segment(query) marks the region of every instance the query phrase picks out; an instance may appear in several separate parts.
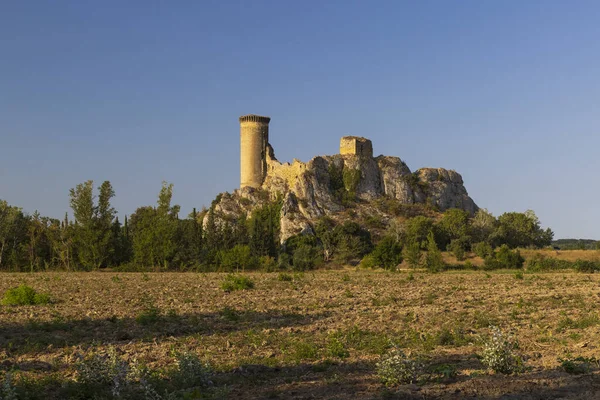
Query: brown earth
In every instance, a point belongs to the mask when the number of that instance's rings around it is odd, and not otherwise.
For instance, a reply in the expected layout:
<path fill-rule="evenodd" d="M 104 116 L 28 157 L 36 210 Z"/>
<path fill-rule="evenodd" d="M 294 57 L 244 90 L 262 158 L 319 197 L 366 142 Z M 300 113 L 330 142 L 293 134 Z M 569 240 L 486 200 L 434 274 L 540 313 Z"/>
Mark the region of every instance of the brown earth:
<path fill-rule="evenodd" d="M 0 293 L 23 283 L 52 296 L 53 304 L 38 306 L 0 306 L 0 370 L 16 369 L 34 381 L 44 379 L 72 379 L 74 353 L 116 347 L 124 359 L 144 361 L 149 367 L 160 370 L 173 364 L 173 351 L 186 348 L 196 352 L 213 366 L 215 385 L 225 388 L 226 398 L 341 399 L 403 398 L 408 399 L 557 399 L 600 398 L 600 380 L 596 363 L 587 374 L 571 375 L 563 370 L 558 358 L 599 357 L 600 320 L 597 309 L 600 298 L 600 275 L 572 273 L 525 274 L 521 280 L 512 272 L 393 273 L 347 269 L 291 275 L 292 281 L 281 281 L 278 273 L 249 273 L 255 289 L 226 293 L 219 287 L 225 274 L 175 273 L 45 273 L 0 275 Z M 428 365 L 446 365 L 456 369 L 457 377 L 435 379 L 419 384 L 386 389 L 377 378 L 375 365 L 391 340 L 414 356 L 421 355 Z M 508 376 L 488 372 L 477 357 L 491 325 L 496 325 L 517 337 L 528 371 Z M 153 310 L 157 319 L 144 323 L 148 310 Z"/>

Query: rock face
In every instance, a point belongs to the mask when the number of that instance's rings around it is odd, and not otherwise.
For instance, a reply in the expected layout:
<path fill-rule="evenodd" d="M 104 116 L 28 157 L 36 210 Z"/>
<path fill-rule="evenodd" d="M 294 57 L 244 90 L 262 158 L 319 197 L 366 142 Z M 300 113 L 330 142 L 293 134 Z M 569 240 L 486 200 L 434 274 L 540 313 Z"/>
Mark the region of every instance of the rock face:
<path fill-rule="evenodd" d="M 440 168 L 422 168 L 413 173 L 399 157 L 384 156 L 372 157 L 366 152 L 360 152 L 316 157 L 306 163 L 295 160 L 291 163 L 281 163 L 275 157 L 273 150 L 269 144 L 266 156 L 267 174 L 260 189 L 245 187 L 230 194 L 221 195 L 214 205 L 215 218 L 231 220 L 243 213 L 249 213 L 255 208 L 278 196 L 282 197 L 282 205 L 280 221 L 281 231 L 280 238 L 282 242 L 293 235 L 312 232 L 312 222 L 323 215 L 333 215 L 345 209 L 344 203 L 349 198 L 358 200 L 357 208 L 362 203 L 383 197 L 396 200 L 402 204 L 427 204 L 442 211 L 452 208 L 459 208 L 474 214 L 478 208 L 465 189 L 461 175 L 454 171 Z"/>

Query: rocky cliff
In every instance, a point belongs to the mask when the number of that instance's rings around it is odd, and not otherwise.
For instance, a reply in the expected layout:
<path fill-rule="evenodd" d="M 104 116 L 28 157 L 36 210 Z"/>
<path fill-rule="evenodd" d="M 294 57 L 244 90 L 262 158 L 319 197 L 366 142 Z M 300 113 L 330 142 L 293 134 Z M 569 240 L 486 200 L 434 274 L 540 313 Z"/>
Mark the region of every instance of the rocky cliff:
<path fill-rule="evenodd" d="M 401 204 L 425 204 L 440 211 L 452 208 L 459 208 L 474 214 L 478 208 L 465 189 L 461 175 L 454 171 L 440 168 L 424 168 L 411 172 L 407 165 L 398 157 L 384 156 L 373 157 L 362 154 L 341 154 L 329 156 L 318 156 L 306 163 L 295 160 L 291 163 L 281 163 L 275 158 L 273 150 L 269 145 L 267 153 L 267 173 L 261 189 L 247 187 L 219 196 L 213 206 L 216 220 L 233 220 L 243 213 L 250 213 L 254 209 L 279 196 L 283 199 L 280 219 L 281 231 L 280 238 L 282 242 L 295 234 L 312 232 L 312 223 L 321 216 L 338 214 L 348 207 L 360 208 L 379 198 L 393 199 Z M 390 216 L 382 212 L 384 219 L 389 220 Z"/>

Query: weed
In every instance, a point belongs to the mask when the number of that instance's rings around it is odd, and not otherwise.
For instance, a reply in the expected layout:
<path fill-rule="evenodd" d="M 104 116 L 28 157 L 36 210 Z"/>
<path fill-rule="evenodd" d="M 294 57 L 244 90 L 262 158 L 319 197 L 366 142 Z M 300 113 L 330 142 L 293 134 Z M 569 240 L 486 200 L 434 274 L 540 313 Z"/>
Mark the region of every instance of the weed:
<path fill-rule="evenodd" d="M 349 351 L 345 347 L 343 342 L 339 338 L 335 336 L 331 336 L 328 341 L 326 350 L 328 354 L 332 357 L 341 358 L 341 359 L 348 358 L 350 355 Z"/>
<path fill-rule="evenodd" d="M 292 282 L 293 280 L 293 276 L 287 273 L 282 273 L 279 273 L 277 278 L 279 281 L 286 282 Z"/>
<path fill-rule="evenodd" d="M 381 382 L 388 386 L 396 386 L 402 384 L 412 383 L 416 381 L 423 370 L 423 365 L 418 358 L 410 358 L 400 349 L 396 346 L 394 346 L 386 353 L 376 365 L 377 375 Z"/>
<path fill-rule="evenodd" d="M 584 315 L 577 319 L 573 319 L 569 317 L 564 317 L 559 321 L 557 331 L 561 332 L 567 329 L 583 329 L 600 324 L 600 319 L 597 314 L 593 313 L 589 313 L 591 314 Z"/>
<path fill-rule="evenodd" d="M 189 351 L 177 354 L 176 358 L 177 368 L 172 374 L 172 378 L 177 385 L 182 388 L 203 387 L 213 384 L 210 379 L 212 373 L 210 366 L 206 363 L 201 361 L 197 354 Z"/>
<path fill-rule="evenodd" d="M 150 303 L 141 313 L 137 315 L 135 319 L 139 324 L 144 325 L 149 325 L 158 322 L 161 316 L 160 309 Z"/>
<path fill-rule="evenodd" d="M 518 347 L 518 343 L 511 337 L 502 332 L 498 327 L 491 326 L 492 335 L 484 342 L 484 347 L 481 356 L 482 363 L 490 369 L 498 373 L 508 374 L 521 372 L 524 369 L 522 357 L 515 352 Z"/>
<path fill-rule="evenodd" d="M 238 290 L 245 290 L 254 288 L 254 283 L 251 279 L 247 277 L 242 275 L 228 274 L 224 279 L 221 284 L 221 289 L 226 292 L 230 292 Z"/>
<path fill-rule="evenodd" d="M 567 373 L 572 374 L 584 374 L 590 372 L 593 363 L 594 364 L 598 365 L 598 361 L 594 358 L 578 357 L 574 358 L 569 357 L 565 358 L 557 358 L 561 366 Z"/>
<path fill-rule="evenodd" d="M 524 278 L 523 272 L 521 271 L 517 271 L 519 272 L 516 272 L 514 276 L 515 276 L 515 278 L 519 280 L 523 280 Z"/>
<path fill-rule="evenodd" d="M 349 282 L 350 280 L 350 276 L 347 274 L 343 274 L 341 278 L 342 282 Z"/>
<path fill-rule="evenodd" d="M 232 308 L 228 307 L 225 307 L 219 312 L 222 317 L 229 321 L 234 322 L 238 321 L 240 318 L 240 316 L 236 310 Z"/>
<path fill-rule="evenodd" d="M 111 281 L 117 283 L 121 281 L 121 278 L 117 275 L 115 275 L 111 277 Z"/>
<path fill-rule="evenodd" d="M 430 368 L 430 375 L 431 373 L 430 379 L 438 381 L 453 379 L 457 376 L 457 371 L 456 366 L 449 364 L 440 364 Z"/>
<path fill-rule="evenodd" d="M 38 293 L 32 288 L 28 286 L 23 284 L 15 288 L 10 289 L 6 291 L 2 300 L 0 304 L 7 305 L 33 305 L 48 304 L 50 301 L 50 297 L 46 294 L 42 294 Z"/>
<path fill-rule="evenodd" d="M 303 360 L 309 360 L 316 359 L 318 351 L 314 344 L 303 341 L 298 341 L 293 344 L 293 357 L 295 361 L 299 362 Z"/>
<path fill-rule="evenodd" d="M 78 355 L 79 360 L 76 364 L 77 377 L 77 381 L 85 387 L 92 389 L 100 390 L 104 388 L 109 388 L 113 397 L 119 397 L 122 391 L 128 384 L 128 380 L 129 366 L 127 362 L 120 360 L 114 347 L 110 346 L 106 355 L 94 354 L 86 356 Z"/>
<path fill-rule="evenodd" d="M 349 298 L 353 298 L 354 296 L 354 294 L 349 289 L 345 289 L 344 293 L 344 297 Z"/>

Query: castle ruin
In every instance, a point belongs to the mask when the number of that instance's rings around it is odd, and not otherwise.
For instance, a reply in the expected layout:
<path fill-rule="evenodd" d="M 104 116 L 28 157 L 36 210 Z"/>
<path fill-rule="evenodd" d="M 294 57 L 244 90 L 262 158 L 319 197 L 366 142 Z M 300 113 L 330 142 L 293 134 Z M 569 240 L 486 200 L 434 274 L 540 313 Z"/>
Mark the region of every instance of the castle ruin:
<path fill-rule="evenodd" d="M 305 164 L 295 160 L 293 164 L 269 163 L 270 158 L 274 158 L 269 143 L 269 127 L 270 117 L 249 114 L 240 117 L 240 188 L 247 187 L 259 188 L 263 185 L 269 169 L 278 171 L 279 175 L 292 179 L 296 178 L 305 168 Z M 373 158 L 373 149 L 371 140 L 362 137 L 352 136 L 343 136 L 340 141 L 340 155 L 354 155 L 367 158 Z"/>
<path fill-rule="evenodd" d="M 266 176 L 267 170 L 266 156 L 269 137 L 268 132 L 270 117 L 254 115 L 246 115 L 239 118 L 240 126 L 240 160 L 241 164 L 240 179 L 240 187 L 244 187 L 249 186 L 255 188 L 260 188 Z"/>

